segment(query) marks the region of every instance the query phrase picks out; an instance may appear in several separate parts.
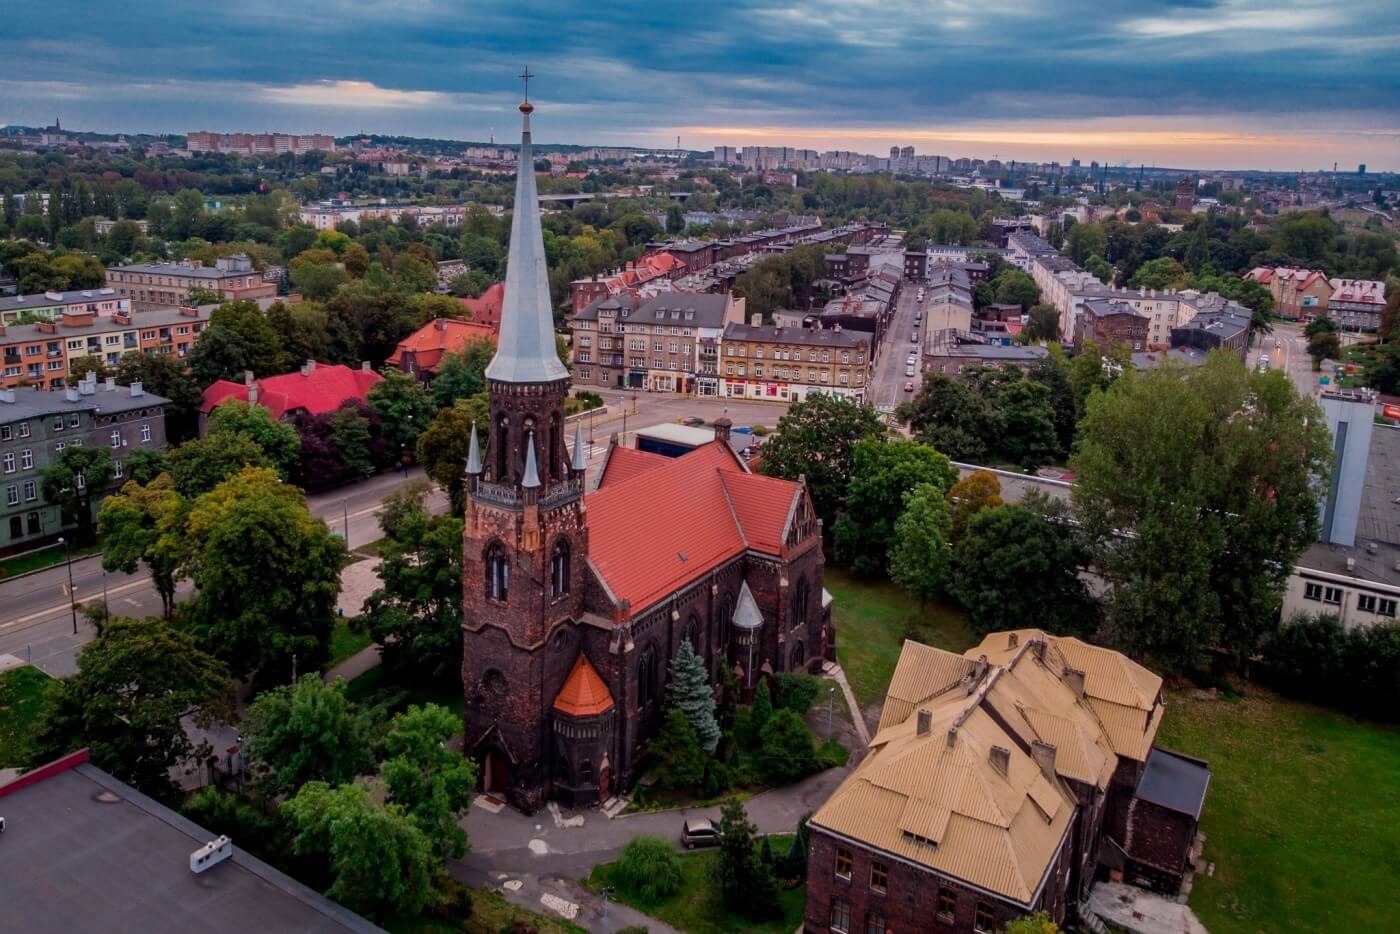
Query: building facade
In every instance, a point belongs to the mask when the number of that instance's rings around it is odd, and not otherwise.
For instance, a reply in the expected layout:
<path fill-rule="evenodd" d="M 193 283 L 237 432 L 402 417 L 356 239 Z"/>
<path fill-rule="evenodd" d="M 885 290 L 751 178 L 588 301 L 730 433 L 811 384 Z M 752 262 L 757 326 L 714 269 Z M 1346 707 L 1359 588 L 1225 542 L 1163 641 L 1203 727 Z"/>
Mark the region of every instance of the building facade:
<path fill-rule="evenodd" d="M 69 311 L 88 314 L 94 317 L 107 317 L 130 314 L 130 300 L 110 288 L 86 290 L 52 291 L 36 294 L 0 297 L 0 325 L 39 320 L 56 320 Z"/>
<path fill-rule="evenodd" d="M 718 345 L 725 326 L 743 320 L 746 299 L 724 294 L 667 291 L 644 301 L 623 293 L 595 301 L 571 318 L 573 375 L 581 388 L 591 386 L 718 396 Z"/>
<path fill-rule="evenodd" d="M 108 367 L 116 366 L 125 353 L 137 352 L 152 355 L 171 354 L 183 360 L 189 355 L 208 321 L 210 310 L 187 307 L 143 312 L 139 316 L 124 312 L 102 316 L 84 306 L 73 305 L 65 308 L 57 318 L 30 324 L 0 326 L 0 387 L 27 385 L 59 390 L 72 382 L 70 376 L 73 365 L 83 357 L 97 357 Z"/>
<path fill-rule="evenodd" d="M 1327 314 L 1343 331 L 1374 332 L 1379 330 L 1382 315 L 1386 302 L 1386 287 L 1383 281 L 1334 278 L 1329 283 L 1332 288 L 1327 307 Z"/>
<path fill-rule="evenodd" d="M 765 671 L 805 670 L 832 646 L 829 605 L 822 584 L 821 532 L 804 485 L 750 474 L 729 448 L 721 423 L 716 442 L 675 459 L 612 445 L 595 491 L 584 490 L 585 449 L 579 429 L 568 446 L 562 410 L 571 379 L 556 354 L 539 214 L 528 209 L 515 211 L 499 342 L 487 376 L 491 415 L 484 446 L 474 426 L 469 449 L 463 549 L 463 660 L 465 754 L 477 761 L 483 790 L 529 812 L 556 798 L 579 805 L 597 803 L 636 782 L 640 746 L 659 729 L 670 660 L 683 640 L 691 642 L 713 678 L 722 666 L 735 666 L 747 686 Z M 526 103 L 515 203 L 526 207 L 537 203 Z"/>
<path fill-rule="evenodd" d="M 795 328 L 756 324 L 730 324 L 725 328 L 719 351 L 721 393 L 724 397 L 800 402 L 815 393 L 824 393 L 857 401 L 864 399 L 870 370 L 870 344 L 867 335 L 843 330 L 840 326 L 830 329 Z"/>
<path fill-rule="evenodd" d="M 187 262 L 128 265 L 107 270 L 107 284 L 131 301 L 133 311 L 189 305 L 190 291 L 197 288 L 215 292 L 225 301 L 276 297 L 276 284 L 268 282 L 253 268 L 251 260 L 244 254 L 217 258 L 215 267 L 206 267 Z"/>
<path fill-rule="evenodd" d="M 1075 341 L 1077 347 L 1092 345 L 1105 353 L 1112 344 L 1123 344 L 1136 353 L 1146 348 L 1150 321 L 1149 316 L 1124 302 L 1108 300 L 1086 301 Z"/>
<path fill-rule="evenodd" d="M 1275 301 L 1275 313 L 1282 317 L 1293 320 L 1326 314 L 1333 288 L 1330 280 L 1323 271 L 1289 267 L 1257 267 L 1245 274 L 1244 278 L 1258 282 L 1268 288 Z"/>

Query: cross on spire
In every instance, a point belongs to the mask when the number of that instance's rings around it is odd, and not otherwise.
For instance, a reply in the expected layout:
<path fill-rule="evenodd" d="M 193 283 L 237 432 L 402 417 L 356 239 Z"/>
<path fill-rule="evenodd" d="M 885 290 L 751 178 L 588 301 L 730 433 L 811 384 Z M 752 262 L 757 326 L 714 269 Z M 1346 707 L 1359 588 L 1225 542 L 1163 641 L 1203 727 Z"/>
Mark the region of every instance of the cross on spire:
<path fill-rule="evenodd" d="M 524 99 L 528 104 L 528 84 L 530 79 L 536 76 L 529 72 L 528 65 L 526 65 L 519 77 L 523 80 L 524 86 Z"/>

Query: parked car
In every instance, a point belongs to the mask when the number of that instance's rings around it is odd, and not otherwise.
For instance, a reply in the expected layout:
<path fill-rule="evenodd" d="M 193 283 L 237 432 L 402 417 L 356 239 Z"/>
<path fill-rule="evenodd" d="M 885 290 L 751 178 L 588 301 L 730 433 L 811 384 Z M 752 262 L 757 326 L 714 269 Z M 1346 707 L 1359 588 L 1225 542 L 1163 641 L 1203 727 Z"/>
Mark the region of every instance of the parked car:
<path fill-rule="evenodd" d="M 697 416 L 688 416 L 679 420 L 682 424 L 693 427 L 700 427 L 704 425 L 706 421 L 702 418 Z"/>
<path fill-rule="evenodd" d="M 749 426 L 736 426 L 731 429 L 732 433 L 739 434 L 753 434 L 753 429 Z"/>
<path fill-rule="evenodd" d="M 906 393 L 910 393 L 914 392 L 914 383 L 911 381 L 907 381 L 904 385 L 904 390 Z"/>
<path fill-rule="evenodd" d="M 681 843 L 688 849 L 707 846 L 718 846 L 722 841 L 722 833 L 712 820 L 701 818 L 695 818 L 684 821 L 681 836 Z"/>
<path fill-rule="evenodd" d="M 917 344 L 919 340 L 919 331 L 914 331 L 911 336 L 911 343 Z"/>

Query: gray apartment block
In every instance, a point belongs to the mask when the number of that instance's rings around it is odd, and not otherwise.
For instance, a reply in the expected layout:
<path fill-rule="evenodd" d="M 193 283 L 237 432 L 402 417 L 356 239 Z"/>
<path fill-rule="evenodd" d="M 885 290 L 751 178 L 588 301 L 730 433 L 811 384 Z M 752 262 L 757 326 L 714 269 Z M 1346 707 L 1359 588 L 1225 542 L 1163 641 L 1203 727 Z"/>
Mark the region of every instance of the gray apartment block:
<path fill-rule="evenodd" d="M 28 387 L 0 390 L 0 555 L 20 552 L 51 542 L 63 532 L 59 507 L 43 500 L 41 472 L 69 445 L 100 445 L 110 449 L 118 475 L 113 485 L 125 482 L 124 460 L 135 450 L 165 450 L 164 408 L 170 400 L 144 392 L 139 383 L 128 387 L 93 379 L 60 392 Z"/>

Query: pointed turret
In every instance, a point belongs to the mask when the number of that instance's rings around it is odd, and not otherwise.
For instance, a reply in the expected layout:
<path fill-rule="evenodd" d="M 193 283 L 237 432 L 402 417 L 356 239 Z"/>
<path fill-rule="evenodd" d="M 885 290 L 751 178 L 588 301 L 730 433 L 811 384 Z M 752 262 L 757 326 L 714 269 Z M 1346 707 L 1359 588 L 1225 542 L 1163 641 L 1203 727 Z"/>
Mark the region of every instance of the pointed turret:
<path fill-rule="evenodd" d="M 532 431 L 527 439 L 525 468 L 521 486 L 525 488 L 537 488 L 541 486 L 536 459 L 534 434 Z"/>
<path fill-rule="evenodd" d="M 573 460 L 572 467 L 575 472 L 582 473 L 586 470 L 586 453 L 583 443 L 581 431 L 581 423 L 576 423 L 576 430 L 573 449 Z"/>
<path fill-rule="evenodd" d="M 472 421 L 472 425 L 469 448 L 469 453 L 466 466 L 466 474 L 475 476 L 481 474 L 483 470 L 481 459 L 476 421 Z"/>
<path fill-rule="evenodd" d="M 527 101 L 519 106 L 522 113 L 522 137 L 517 167 L 517 177 L 507 271 L 496 354 L 485 371 L 489 380 L 517 383 L 539 383 L 565 379 L 568 372 L 557 353 L 532 154 L 530 115 L 534 107 Z"/>

